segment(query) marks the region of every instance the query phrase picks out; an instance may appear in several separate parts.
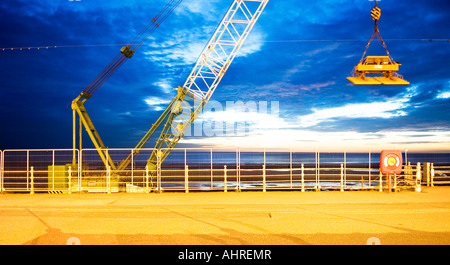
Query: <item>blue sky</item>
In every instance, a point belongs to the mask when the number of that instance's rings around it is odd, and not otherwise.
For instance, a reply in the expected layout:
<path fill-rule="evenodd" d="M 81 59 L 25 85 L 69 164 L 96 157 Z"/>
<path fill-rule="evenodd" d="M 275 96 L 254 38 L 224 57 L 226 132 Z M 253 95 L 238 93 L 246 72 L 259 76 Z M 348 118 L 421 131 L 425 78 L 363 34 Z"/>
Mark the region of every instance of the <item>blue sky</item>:
<path fill-rule="evenodd" d="M 379 29 L 393 58 L 402 64 L 399 72 L 411 84 L 399 86 L 354 86 L 346 78 L 360 59 L 373 30 L 373 22 L 369 14 L 374 2 L 366 1 L 322 0 L 316 1 L 270 0 L 259 20 L 212 97 L 209 105 L 194 124 L 203 133 L 184 137 L 179 147 L 278 147 L 305 150 L 359 150 L 391 148 L 415 150 L 450 150 L 450 2 L 446 0 L 383 0 L 378 4 L 382 11 Z M 122 46 L 130 41 L 168 1 L 161 0 L 105 1 L 83 0 L 79 1 L 57 0 L 8 0 L 0 2 L 0 149 L 29 148 L 72 148 L 72 114 L 70 103 L 114 58 Z M 184 83 L 197 58 L 232 1 L 218 0 L 185 0 L 121 68 L 84 104 L 107 147 L 114 148 L 130 148 L 135 146 L 176 93 L 174 89 Z M 382 48 L 375 40 L 366 55 L 385 55 Z M 233 124 L 234 133 L 220 133 L 226 124 Z M 92 146 L 85 136 L 86 147 Z M 238 108 L 240 102 L 249 108 Z M 146 147 L 154 147 L 152 141 Z"/>

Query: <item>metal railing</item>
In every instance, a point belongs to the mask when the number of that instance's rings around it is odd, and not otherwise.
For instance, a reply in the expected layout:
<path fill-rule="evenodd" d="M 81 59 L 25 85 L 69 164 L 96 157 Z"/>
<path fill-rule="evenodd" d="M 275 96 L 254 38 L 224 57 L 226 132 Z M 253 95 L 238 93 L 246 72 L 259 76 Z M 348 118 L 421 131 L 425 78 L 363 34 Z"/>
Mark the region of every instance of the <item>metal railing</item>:
<path fill-rule="evenodd" d="M 57 149 L 51 150 L 37 149 L 35 150 L 5 150 L 1 152 L 1 170 L 0 174 L 1 178 L 0 182 L 2 191 L 15 192 L 25 192 L 59 191 L 64 187 L 68 186 L 67 181 L 79 181 L 81 176 L 77 175 L 78 169 L 67 165 L 72 164 L 73 150 L 69 149 Z M 70 174 L 71 178 L 67 178 Z M 74 151 L 78 154 L 77 150 Z M 67 187 L 65 190 L 69 190 Z M 72 188 L 72 183 L 70 183 Z"/>
<path fill-rule="evenodd" d="M 3 193 L 4 190 L 3 185 L 3 177 L 4 179 L 3 174 L 4 170 L 3 169 L 4 165 L 3 164 L 3 151 L 0 150 L 0 193 Z"/>
<path fill-rule="evenodd" d="M 450 183 L 450 166 L 434 166 L 431 162 L 430 169 L 430 181 L 429 186 L 440 185 L 449 185 Z"/>
<path fill-rule="evenodd" d="M 72 150 L 66 149 L 5 150 L 0 152 L 0 182 L 1 192 L 51 193 L 101 192 L 106 193 L 119 192 L 142 193 L 166 191 L 209 191 L 282 190 L 314 191 L 327 190 L 386 190 L 391 184 L 391 190 L 413 189 L 419 190 L 422 183 L 432 186 L 438 183 L 449 183 L 450 166 L 434 166 L 430 163 L 404 166 L 403 175 L 391 176 L 390 180 L 379 173 L 379 164 L 376 160 L 377 156 L 370 153 L 364 154 L 294 152 L 290 150 L 269 150 L 263 149 L 253 150 L 229 149 L 225 150 L 213 149 L 187 148 L 173 150 L 170 156 L 152 172 L 146 166 L 147 160 L 154 149 L 142 149 L 132 160 L 128 167 L 121 171 L 117 171 L 105 166 L 95 149 Z M 108 153 L 115 162 L 119 163 L 131 153 L 133 149 L 108 149 Z"/>

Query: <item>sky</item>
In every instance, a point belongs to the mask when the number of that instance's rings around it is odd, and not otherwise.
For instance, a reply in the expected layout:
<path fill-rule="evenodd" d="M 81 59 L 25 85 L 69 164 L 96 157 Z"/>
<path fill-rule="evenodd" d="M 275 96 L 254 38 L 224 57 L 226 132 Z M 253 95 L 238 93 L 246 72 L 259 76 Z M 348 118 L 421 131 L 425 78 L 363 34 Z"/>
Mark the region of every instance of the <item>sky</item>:
<path fill-rule="evenodd" d="M 418 151 L 450 151 L 450 2 L 446 0 L 382 0 L 377 4 L 381 9 L 379 30 L 393 59 L 401 64 L 399 72 L 411 85 L 353 85 L 346 79 L 361 58 L 375 25 L 369 14 L 375 2 L 366 0 L 320 0 L 316 1 L 270 0 L 265 9 L 204 110 L 176 147 L 235 148 L 288 148 L 306 151 L 360 151 L 390 149 Z M 130 42 L 168 1 L 164 0 L 97 1 L 93 0 L 7 0 L 0 3 L 0 149 L 25 149 L 72 148 L 72 117 L 71 102 L 116 56 L 122 46 Z M 228 0 L 184 0 L 123 66 L 86 102 L 85 106 L 107 148 L 132 148 L 137 144 L 176 94 L 175 88 L 184 83 L 198 57 L 232 2 Z M 372 41 L 366 55 L 385 55 L 385 51 L 377 41 Z M 86 148 L 93 146 L 86 134 L 83 142 Z M 154 139 L 145 146 L 152 149 Z"/>

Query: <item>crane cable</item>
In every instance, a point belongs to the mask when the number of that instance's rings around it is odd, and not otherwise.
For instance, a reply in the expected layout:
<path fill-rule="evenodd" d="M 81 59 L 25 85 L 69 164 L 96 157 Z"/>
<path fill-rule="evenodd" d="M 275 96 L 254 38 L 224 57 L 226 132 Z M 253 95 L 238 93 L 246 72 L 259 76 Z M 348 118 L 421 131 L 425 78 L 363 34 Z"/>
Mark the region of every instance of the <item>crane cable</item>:
<path fill-rule="evenodd" d="M 84 44 L 62 45 L 56 45 L 38 46 L 8 47 L 0 48 L 1 51 L 28 50 L 34 49 L 38 50 L 43 49 L 66 48 L 72 48 L 95 47 L 120 46 L 128 45 L 126 44 L 114 44 Z M 267 40 L 253 41 L 256 43 L 297 43 L 320 42 L 360 42 L 366 40 L 356 39 L 295 39 L 290 40 Z M 446 42 L 450 43 L 450 39 L 448 38 L 404 38 L 402 39 L 385 39 L 388 41 L 409 41 L 432 42 Z"/>
<path fill-rule="evenodd" d="M 389 59 L 393 64 L 394 62 L 390 55 L 386 45 L 382 38 L 378 28 L 378 21 L 380 18 L 381 14 L 381 10 L 377 5 L 377 0 L 375 3 L 375 7 L 371 9 L 371 16 L 375 23 L 374 24 L 374 30 L 372 35 L 367 44 L 364 52 L 361 58 L 360 62 L 363 63 L 365 55 L 371 43 L 375 36 L 377 37 L 378 41 L 382 42 L 381 43 L 381 46 L 385 49 Z"/>
<path fill-rule="evenodd" d="M 173 11 L 177 7 L 180 5 L 183 0 L 170 0 L 148 24 L 141 31 L 128 45 L 124 46 L 121 50 L 121 54 L 117 55 L 113 60 L 85 89 L 82 93 L 83 97 L 87 99 L 127 60 L 130 59 L 136 50 L 160 25 Z"/>

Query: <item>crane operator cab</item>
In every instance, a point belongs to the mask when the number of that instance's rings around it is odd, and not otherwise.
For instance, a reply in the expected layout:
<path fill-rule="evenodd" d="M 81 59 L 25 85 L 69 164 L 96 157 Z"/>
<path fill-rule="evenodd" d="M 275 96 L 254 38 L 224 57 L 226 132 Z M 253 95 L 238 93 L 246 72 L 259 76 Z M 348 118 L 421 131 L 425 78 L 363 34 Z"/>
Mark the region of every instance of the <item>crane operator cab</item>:
<path fill-rule="evenodd" d="M 371 16 L 375 23 L 375 29 L 368 43 L 360 61 L 354 68 L 352 72 L 352 76 L 346 79 L 356 85 L 378 85 L 382 84 L 387 85 L 409 85 L 408 81 L 404 80 L 402 76 L 397 73 L 401 64 L 393 60 L 389 54 L 389 52 L 379 32 L 377 23 L 381 15 L 381 10 L 377 6 L 377 2 L 375 2 L 375 7 L 371 9 Z M 377 37 L 386 51 L 387 55 L 383 56 L 365 56 L 368 48 L 375 36 Z"/>

